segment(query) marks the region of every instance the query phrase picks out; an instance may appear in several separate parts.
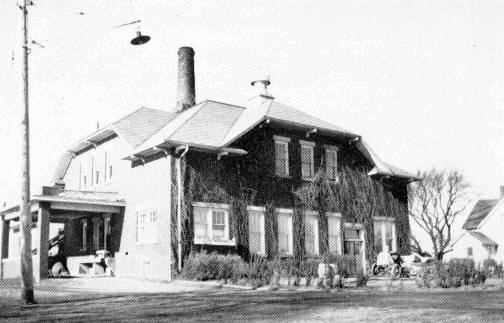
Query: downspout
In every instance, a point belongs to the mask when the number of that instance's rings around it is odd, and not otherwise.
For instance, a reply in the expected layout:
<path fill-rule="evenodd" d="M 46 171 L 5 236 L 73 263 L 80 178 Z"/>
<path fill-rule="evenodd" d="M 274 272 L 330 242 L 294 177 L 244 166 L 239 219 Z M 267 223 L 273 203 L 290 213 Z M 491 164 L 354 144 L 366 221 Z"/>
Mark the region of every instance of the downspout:
<path fill-rule="evenodd" d="M 185 144 L 184 150 L 177 159 L 177 181 L 178 185 L 177 204 L 177 225 L 178 255 L 178 271 L 181 272 L 182 268 L 182 243 L 181 239 L 182 231 L 181 221 L 182 203 L 183 198 L 182 197 L 183 192 L 182 181 L 182 177 L 181 160 L 189 150 L 189 146 Z"/>

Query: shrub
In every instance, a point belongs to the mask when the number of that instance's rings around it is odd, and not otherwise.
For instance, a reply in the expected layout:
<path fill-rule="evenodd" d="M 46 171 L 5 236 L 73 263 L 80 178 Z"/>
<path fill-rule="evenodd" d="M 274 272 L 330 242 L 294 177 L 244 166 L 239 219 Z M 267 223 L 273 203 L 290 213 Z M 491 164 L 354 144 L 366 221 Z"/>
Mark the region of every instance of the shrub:
<path fill-rule="evenodd" d="M 328 255 L 325 256 L 327 263 L 333 263 L 337 265 L 337 274 L 344 278 L 351 277 L 356 277 L 359 271 L 360 265 L 357 260 L 357 257 L 348 255 Z"/>
<path fill-rule="evenodd" d="M 258 287 L 269 284 L 273 275 L 273 271 L 265 257 L 257 256 L 252 256 L 250 262 L 247 264 L 245 264 L 245 277 L 242 278 L 247 278 L 249 282 L 251 282 L 254 287 Z"/>
<path fill-rule="evenodd" d="M 485 272 L 487 276 L 494 276 L 492 275 L 500 276 L 502 270 L 502 266 L 498 264 L 496 260 L 489 258 L 487 259 L 485 259 L 482 264 L 482 268 Z"/>
<path fill-rule="evenodd" d="M 306 278 L 306 286 L 310 286 L 311 281 L 318 278 L 318 268 L 320 261 L 320 260 L 315 258 L 311 258 L 301 262 L 300 265 L 299 275 Z"/>
<path fill-rule="evenodd" d="M 473 259 L 463 258 L 455 258 L 447 262 L 435 262 L 427 264 L 423 264 L 417 277 L 416 282 L 419 287 L 424 287 L 428 288 L 433 287 L 440 287 L 444 288 L 455 287 L 459 287 L 465 285 L 471 285 L 484 283 L 486 279 L 486 275 L 483 270 L 476 269 Z"/>
<path fill-rule="evenodd" d="M 359 287 L 365 286 L 367 285 L 368 277 L 369 276 L 365 275 L 362 271 L 358 271 L 356 275 L 356 286 Z"/>
<path fill-rule="evenodd" d="M 190 254 L 185 263 L 181 276 L 187 279 L 200 280 L 198 281 L 225 279 L 225 280 L 234 279 L 242 275 L 246 268 L 246 264 L 239 255 L 221 255 L 214 252 L 209 254 L 204 251 L 203 252 Z"/>

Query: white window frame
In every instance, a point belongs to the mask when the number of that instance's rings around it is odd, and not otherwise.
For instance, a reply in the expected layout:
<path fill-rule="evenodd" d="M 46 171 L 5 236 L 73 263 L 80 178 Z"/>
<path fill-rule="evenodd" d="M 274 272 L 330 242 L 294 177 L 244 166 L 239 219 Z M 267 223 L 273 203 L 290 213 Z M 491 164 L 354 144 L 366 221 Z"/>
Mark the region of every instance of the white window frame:
<path fill-rule="evenodd" d="M 325 214 L 328 218 L 328 249 L 329 253 L 339 255 L 343 254 L 342 253 L 342 244 L 343 234 L 341 229 L 341 225 L 342 217 L 341 213 L 329 212 Z M 330 243 L 331 235 L 330 233 L 331 223 L 330 219 L 337 219 L 337 234 L 336 249 L 335 251 L 330 249 Z"/>
<path fill-rule="evenodd" d="M 293 210 L 291 209 L 285 209 L 281 208 L 283 209 L 276 209 L 277 217 L 278 237 L 277 235 L 278 247 L 278 254 L 281 256 L 293 256 Z M 280 252 L 280 245 L 279 241 L 280 241 L 279 237 L 280 233 L 280 214 L 287 215 L 289 216 L 288 227 L 288 231 L 290 231 L 290 241 L 288 241 L 288 245 L 289 249 L 288 251 L 284 253 Z"/>
<path fill-rule="evenodd" d="M 330 180 L 337 181 L 339 180 L 338 171 L 338 161 L 337 163 L 338 155 L 338 146 L 324 145 L 325 151 L 325 156 L 326 174 L 329 174 L 329 168 L 335 168 L 335 173 L 334 171 L 335 176 L 334 178 L 330 178 Z M 328 160 L 329 162 L 328 155 L 330 154 L 334 154 L 335 165 L 329 165 Z"/>
<path fill-rule="evenodd" d="M 89 187 L 90 186 L 89 177 L 89 171 L 88 167 L 89 161 L 86 161 L 81 159 L 80 164 L 80 185 L 81 189 L 85 189 Z"/>
<path fill-rule="evenodd" d="M 382 248 L 381 252 L 393 252 L 397 251 L 396 230 L 396 222 L 394 218 L 388 217 L 375 217 L 373 218 L 374 222 L 372 226 L 379 225 L 380 227 L 381 238 Z M 388 250 L 388 246 L 386 236 L 386 225 L 392 225 L 392 250 Z M 373 231 L 374 231 L 374 227 L 373 227 Z"/>
<path fill-rule="evenodd" d="M 308 141 L 300 140 L 301 148 L 301 171 L 302 179 L 305 180 L 313 180 L 315 175 L 314 155 L 314 151 L 315 143 L 313 142 Z M 303 149 L 308 149 L 310 152 L 310 174 L 303 174 Z"/>
<path fill-rule="evenodd" d="M 194 244 L 215 245 L 233 246 L 236 245 L 235 239 L 229 239 L 229 232 L 230 228 L 229 217 L 229 212 L 230 206 L 227 204 L 210 203 L 200 202 L 195 202 L 191 205 L 196 208 L 201 208 L 205 209 L 206 223 L 206 230 L 207 234 L 205 238 L 201 238 L 194 236 Z M 224 234 L 225 240 L 215 240 L 213 234 L 213 211 L 220 211 L 224 212 L 224 222 L 225 222 Z"/>
<path fill-rule="evenodd" d="M 158 242 L 159 228 L 158 221 L 159 217 L 157 211 L 153 209 L 142 209 L 137 212 L 137 217 L 136 244 L 154 244 Z"/>
<path fill-rule="evenodd" d="M 290 175 L 289 162 L 289 146 L 290 138 L 281 136 L 273 135 L 274 140 L 274 144 L 275 150 L 274 148 L 275 168 L 275 173 L 277 176 L 284 177 L 289 177 Z M 283 145 L 285 148 L 285 161 L 284 159 L 285 167 L 285 174 L 279 174 L 276 167 L 277 156 L 277 152 L 276 148 L 277 144 Z"/>
<path fill-rule="evenodd" d="M 260 227 L 261 232 L 260 251 L 258 252 L 253 252 L 251 251 L 249 252 L 263 256 L 267 255 L 266 254 L 266 250 L 265 223 L 265 214 L 266 210 L 265 207 L 251 206 L 247 206 L 247 208 L 249 215 L 249 224 L 250 222 L 250 216 L 251 212 L 256 212 L 261 214 L 260 217 Z M 250 225 L 249 227 L 249 240 L 250 238 Z"/>
<path fill-rule="evenodd" d="M 320 252 L 319 247 L 319 214 L 317 211 L 307 210 L 304 215 L 305 227 L 305 250 L 307 255 L 310 256 L 315 256 L 319 255 Z M 314 253 L 309 253 L 309 252 L 306 247 L 307 235 L 307 225 L 306 221 L 311 220 L 314 219 L 315 226 L 314 239 Z"/>
<path fill-rule="evenodd" d="M 104 153 L 104 162 L 103 183 L 109 183 L 112 181 L 113 175 L 113 169 L 114 169 L 112 161 L 111 154 L 109 150 L 106 150 Z M 112 176 L 111 174 L 112 172 Z"/>

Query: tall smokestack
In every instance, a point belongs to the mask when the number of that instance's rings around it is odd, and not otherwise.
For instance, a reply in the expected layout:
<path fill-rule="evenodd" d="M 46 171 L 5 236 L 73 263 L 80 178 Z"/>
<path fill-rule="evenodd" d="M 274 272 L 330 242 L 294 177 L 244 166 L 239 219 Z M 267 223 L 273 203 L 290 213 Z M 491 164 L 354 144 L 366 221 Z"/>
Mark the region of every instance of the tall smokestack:
<path fill-rule="evenodd" d="M 193 48 L 189 47 L 181 47 L 178 51 L 179 58 L 178 61 L 178 71 L 177 94 L 177 104 L 176 109 L 178 113 L 195 105 L 195 85 L 194 62 L 194 52 Z"/>

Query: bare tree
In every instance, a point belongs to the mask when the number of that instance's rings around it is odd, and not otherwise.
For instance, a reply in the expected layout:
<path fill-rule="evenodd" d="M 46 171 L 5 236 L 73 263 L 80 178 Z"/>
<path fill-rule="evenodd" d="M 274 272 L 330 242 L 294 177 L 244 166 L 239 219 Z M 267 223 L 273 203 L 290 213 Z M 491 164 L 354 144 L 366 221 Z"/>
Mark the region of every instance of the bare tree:
<path fill-rule="evenodd" d="M 452 226 L 454 221 L 463 211 L 467 204 L 468 191 L 469 185 L 458 171 L 440 171 L 432 168 L 432 170 L 423 172 L 418 171 L 418 176 L 423 179 L 411 185 L 409 191 L 409 213 L 411 218 L 427 233 L 431 240 L 433 247 L 433 254 L 438 260 L 442 260 L 445 254 L 451 251 L 449 247 L 452 240 Z M 419 247 L 418 241 L 415 238 L 417 247 Z"/>

